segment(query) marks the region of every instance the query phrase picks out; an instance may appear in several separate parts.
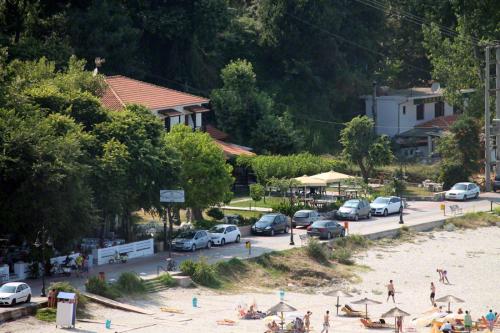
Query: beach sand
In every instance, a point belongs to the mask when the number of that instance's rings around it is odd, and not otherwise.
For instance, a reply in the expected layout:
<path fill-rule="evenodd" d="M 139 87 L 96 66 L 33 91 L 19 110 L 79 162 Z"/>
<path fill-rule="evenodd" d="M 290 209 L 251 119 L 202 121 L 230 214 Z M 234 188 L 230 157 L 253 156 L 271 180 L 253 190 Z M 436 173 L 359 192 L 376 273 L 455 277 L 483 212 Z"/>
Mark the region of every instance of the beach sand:
<path fill-rule="evenodd" d="M 419 234 L 413 241 L 397 245 L 373 248 L 357 258 L 357 264 L 370 267 L 359 272 L 362 282 L 348 286 L 355 297 L 341 299 L 341 303 L 347 303 L 365 297 L 380 301 L 381 305 L 369 305 L 368 311 L 372 319 L 378 319 L 380 315 L 394 307 L 392 300 L 386 303 L 386 285 L 390 279 L 394 280 L 396 291 L 396 306 L 410 313 L 411 317 L 405 319 L 405 324 L 431 307 L 429 297 L 431 280 L 436 284 L 436 298 L 451 294 L 466 301 L 462 304 L 452 304 L 452 310 L 461 309 L 472 311 L 473 318 L 484 314 L 491 308 L 500 312 L 500 228 L 491 227 L 472 230 L 448 232 L 440 231 Z M 222 294 L 202 288 L 186 289 L 177 288 L 151 295 L 144 299 L 131 299 L 129 302 L 156 313 L 150 316 L 124 312 L 92 305 L 91 310 L 97 323 L 77 322 L 78 332 L 122 332 L 136 328 L 133 333 L 158 332 L 222 332 L 264 332 L 263 320 L 237 320 L 236 311 L 238 304 L 250 304 L 255 301 L 259 309 L 264 311 L 279 302 L 279 291 L 248 293 L 234 295 Z M 325 310 L 330 310 L 333 322 L 330 332 L 356 333 L 370 331 L 362 327 L 358 319 L 335 316 L 334 297 L 324 297 L 319 289 L 316 294 L 285 293 L 285 301 L 298 309 L 301 314 L 308 310 L 313 312 L 311 320 L 315 332 L 320 332 L 322 319 Z M 32 317 L 0 325 L 0 332 L 57 332 L 53 324 L 41 323 Z M 448 271 L 450 285 L 440 284 L 436 268 L 442 268 Z M 169 307 L 182 310 L 184 314 L 172 314 L 159 311 L 159 307 Z M 236 320 L 236 326 L 219 326 L 215 321 L 224 319 Z M 103 322 L 109 318 L 112 323 L 112 330 L 105 329 Z M 192 308 L 192 297 L 198 297 L 199 308 Z M 356 309 L 364 309 L 364 305 L 356 305 Z M 430 332 L 429 328 L 419 332 Z"/>

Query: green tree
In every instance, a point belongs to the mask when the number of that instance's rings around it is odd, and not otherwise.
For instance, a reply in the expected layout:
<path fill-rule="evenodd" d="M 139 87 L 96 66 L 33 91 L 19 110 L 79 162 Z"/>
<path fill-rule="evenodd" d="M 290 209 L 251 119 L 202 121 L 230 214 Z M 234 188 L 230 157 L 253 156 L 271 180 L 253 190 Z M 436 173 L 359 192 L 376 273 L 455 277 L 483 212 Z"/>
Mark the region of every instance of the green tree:
<path fill-rule="evenodd" d="M 193 216 L 195 220 L 202 220 L 201 210 L 209 206 L 217 204 L 224 201 L 231 189 L 233 179 L 231 175 L 232 167 L 226 162 L 222 151 L 208 134 L 196 131 L 184 125 L 176 125 L 169 133 L 165 135 L 165 145 L 172 148 L 178 153 L 180 161 L 179 164 L 180 171 L 179 178 L 179 186 L 184 189 L 186 194 L 185 203 L 187 207 L 191 207 L 193 211 Z"/>
<path fill-rule="evenodd" d="M 390 146 L 390 142 L 387 136 L 377 136 L 374 132 L 374 125 L 372 120 L 365 116 L 359 116 L 352 119 L 341 132 L 341 142 L 343 146 L 343 155 L 351 162 L 357 165 L 360 169 L 364 181 L 367 182 L 375 167 L 389 164 L 393 158 L 393 155 Z"/>
<path fill-rule="evenodd" d="M 256 183 L 258 184 L 251 184 L 249 188 L 250 194 L 251 199 L 255 202 L 262 200 L 263 197 L 265 201 L 265 189 L 263 185 Z"/>

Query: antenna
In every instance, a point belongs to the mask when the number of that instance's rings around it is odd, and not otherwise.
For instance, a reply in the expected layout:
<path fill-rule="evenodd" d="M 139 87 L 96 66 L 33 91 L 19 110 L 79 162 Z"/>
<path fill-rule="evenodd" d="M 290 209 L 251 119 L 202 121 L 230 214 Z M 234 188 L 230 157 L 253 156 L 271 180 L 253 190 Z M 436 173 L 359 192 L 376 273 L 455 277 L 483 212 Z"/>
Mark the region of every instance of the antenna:
<path fill-rule="evenodd" d="M 439 89 L 440 91 L 440 83 L 436 82 L 432 83 L 431 87 L 431 91 L 434 93 L 436 93 Z"/>

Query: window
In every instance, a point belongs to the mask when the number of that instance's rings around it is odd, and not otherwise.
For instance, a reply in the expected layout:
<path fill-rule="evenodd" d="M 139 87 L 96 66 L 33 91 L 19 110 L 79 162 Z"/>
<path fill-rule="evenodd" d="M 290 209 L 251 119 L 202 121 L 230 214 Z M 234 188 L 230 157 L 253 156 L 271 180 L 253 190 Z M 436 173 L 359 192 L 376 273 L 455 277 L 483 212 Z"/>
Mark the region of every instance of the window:
<path fill-rule="evenodd" d="M 416 120 L 423 120 L 424 118 L 424 104 L 418 104 L 416 110 Z"/>
<path fill-rule="evenodd" d="M 407 114 L 406 113 L 406 106 L 403 106 L 402 111 L 403 115 Z"/>
<path fill-rule="evenodd" d="M 440 101 L 434 104 L 435 112 L 435 117 L 439 117 L 444 116 L 444 102 Z"/>

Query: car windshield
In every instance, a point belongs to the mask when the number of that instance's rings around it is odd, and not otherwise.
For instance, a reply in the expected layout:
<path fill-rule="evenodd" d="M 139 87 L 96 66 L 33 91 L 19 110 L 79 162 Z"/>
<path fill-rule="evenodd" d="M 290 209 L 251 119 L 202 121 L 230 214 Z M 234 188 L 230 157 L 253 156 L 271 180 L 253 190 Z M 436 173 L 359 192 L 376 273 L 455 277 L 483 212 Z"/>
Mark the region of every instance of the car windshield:
<path fill-rule="evenodd" d="M 328 221 L 317 221 L 313 223 L 312 226 L 312 227 L 316 228 L 320 227 L 324 227 Z"/>
<path fill-rule="evenodd" d="M 355 200 L 350 200 L 346 202 L 345 202 L 343 206 L 347 208 L 357 208 L 359 203 L 359 201 Z"/>
<path fill-rule="evenodd" d="M 295 213 L 294 216 L 294 217 L 299 218 L 304 218 L 309 217 L 309 213 L 307 212 L 303 212 L 299 211 Z"/>
<path fill-rule="evenodd" d="M 16 286 L 5 285 L 1 287 L 0 288 L 0 293 L 15 293 L 16 287 Z"/>
<path fill-rule="evenodd" d="M 221 227 L 215 226 L 209 230 L 211 231 L 209 232 L 214 233 L 224 233 L 225 229 L 225 227 Z"/>
<path fill-rule="evenodd" d="M 373 202 L 373 203 L 382 204 L 386 204 L 388 203 L 390 199 L 389 198 L 380 197 L 376 198 Z"/>
<path fill-rule="evenodd" d="M 452 188 L 452 190 L 465 190 L 467 189 L 467 185 L 463 184 L 455 184 Z"/>
<path fill-rule="evenodd" d="M 181 233 L 175 238 L 179 238 L 190 239 L 194 238 L 194 237 L 196 233 L 195 231 L 186 231 Z"/>

